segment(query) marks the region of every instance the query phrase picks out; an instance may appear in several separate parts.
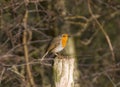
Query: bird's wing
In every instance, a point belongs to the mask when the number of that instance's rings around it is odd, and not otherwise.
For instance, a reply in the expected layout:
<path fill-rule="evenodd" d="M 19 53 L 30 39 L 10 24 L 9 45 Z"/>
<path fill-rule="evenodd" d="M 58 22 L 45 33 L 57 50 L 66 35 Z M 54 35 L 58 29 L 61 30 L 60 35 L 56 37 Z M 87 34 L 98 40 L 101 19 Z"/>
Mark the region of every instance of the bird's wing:
<path fill-rule="evenodd" d="M 48 51 L 51 51 L 55 48 L 60 44 L 60 37 L 55 37 L 57 38 L 54 38 L 51 42 L 49 46 Z"/>

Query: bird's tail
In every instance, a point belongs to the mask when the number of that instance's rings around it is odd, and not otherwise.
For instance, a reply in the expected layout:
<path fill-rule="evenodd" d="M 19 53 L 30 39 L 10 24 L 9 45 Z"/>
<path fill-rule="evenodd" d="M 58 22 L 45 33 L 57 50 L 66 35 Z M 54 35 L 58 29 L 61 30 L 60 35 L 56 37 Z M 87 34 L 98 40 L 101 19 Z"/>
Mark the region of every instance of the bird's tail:
<path fill-rule="evenodd" d="M 41 62 L 43 60 L 48 53 L 50 51 L 47 51 L 43 56 L 41 59 Z"/>

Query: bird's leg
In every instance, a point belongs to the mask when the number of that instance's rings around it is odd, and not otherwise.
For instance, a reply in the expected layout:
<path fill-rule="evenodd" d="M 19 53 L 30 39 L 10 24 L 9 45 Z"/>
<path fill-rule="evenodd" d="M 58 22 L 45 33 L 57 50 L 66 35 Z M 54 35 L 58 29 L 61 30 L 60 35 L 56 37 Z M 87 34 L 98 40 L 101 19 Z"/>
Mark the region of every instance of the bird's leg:
<path fill-rule="evenodd" d="M 53 53 L 57 56 L 59 55 L 57 53 Z"/>
<path fill-rule="evenodd" d="M 63 58 L 63 56 L 57 53 L 53 53 L 59 58 Z"/>

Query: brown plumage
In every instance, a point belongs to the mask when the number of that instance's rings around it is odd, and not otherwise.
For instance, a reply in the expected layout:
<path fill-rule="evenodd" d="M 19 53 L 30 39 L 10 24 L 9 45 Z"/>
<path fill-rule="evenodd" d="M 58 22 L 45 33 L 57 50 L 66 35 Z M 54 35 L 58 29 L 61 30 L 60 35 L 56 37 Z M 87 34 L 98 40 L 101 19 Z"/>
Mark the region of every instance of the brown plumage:
<path fill-rule="evenodd" d="M 68 34 L 63 34 L 59 36 L 54 38 L 53 39 L 50 43 L 50 44 L 46 52 L 43 56 L 41 60 L 43 60 L 48 53 L 51 52 L 55 54 L 63 50 L 67 44 L 68 38 Z"/>

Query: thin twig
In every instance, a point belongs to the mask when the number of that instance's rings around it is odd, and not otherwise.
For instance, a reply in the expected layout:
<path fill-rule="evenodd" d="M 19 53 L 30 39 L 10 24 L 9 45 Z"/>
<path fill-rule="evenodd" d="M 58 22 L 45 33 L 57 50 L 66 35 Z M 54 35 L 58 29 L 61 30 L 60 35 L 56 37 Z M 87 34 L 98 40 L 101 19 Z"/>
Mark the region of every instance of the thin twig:
<path fill-rule="evenodd" d="M 113 87 L 116 87 L 116 85 L 113 81 L 112 78 L 107 74 L 109 73 L 104 73 L 111 82 L 113 85 Z"/>
<path fill-rule="evenodd" d="M 112 44 L 110 39 L 108 35 L 101 24 L 100 23 L 95 17 L 92 11 L 90 3 L 90 0 L 88 0 L 88 8 L 89 12 L 94 19 L 95 21 L 98 25 L 100 29 L 103 33 L 108 43 L 112 56 L 113 61 L 115 61 L 115 57 Z"/>
<path fill-rule="evenodd" d="M 23 34 L 23 38 L 24 50 L 25 59 L 26 63 L 26 67 L 28 76 L 28 79 L 32 87 L 35 87 L 35 85 L 34 81 L 30 67 L 29 63 L 28 65 L 29 61 L 28 53 L 27 40 L 27 20 L 28 16 L 28 12 L 27 9 L 23 20 L 25 30 L 24 30 Z"/>
<path fill-rule="evenodd" d="M 0 75 L 0 83 L 1 85 L 3 75 L 6 69 L 4 67 Z"/>

